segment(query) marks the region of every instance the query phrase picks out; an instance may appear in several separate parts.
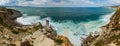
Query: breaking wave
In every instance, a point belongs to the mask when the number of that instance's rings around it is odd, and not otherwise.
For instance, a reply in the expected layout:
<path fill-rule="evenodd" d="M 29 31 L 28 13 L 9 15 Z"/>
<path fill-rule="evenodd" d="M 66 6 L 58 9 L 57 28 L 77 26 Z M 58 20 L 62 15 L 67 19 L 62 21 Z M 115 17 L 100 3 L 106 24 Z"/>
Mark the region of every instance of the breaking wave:
<path fill-rule="evenodd" d="M 16 20 L 22 24 L 26 25 L 34 23 L 41 22 L 44 26 L 45 20 L 49 20 L 50 21 L 50 25 L 52 25 L 55 30 L 56 30 L 59 35 L 63 35 L 67 36 L 74 45 L 75 46 L 80 46 L 81 40 L 81 38 L 79 38 L 84 36 L 81 34 L 86 34 L 86 35 L 90 33 L 88 32 L 101 31 L 100 27 L 108 23 L 111 16 L 111 15 L 115 12 L 111 13 L 101 16 L 100 19 L 86 22 L 73 23 L 75 22 L 69 20 L 67 21 L 61 22 L 57 22 L 51 21 L 53 20 L 49 17 L 44 18 L 40 20 L 40 16 L 29 16 L 26 14 L 22 14 L 24 15 Z"/>

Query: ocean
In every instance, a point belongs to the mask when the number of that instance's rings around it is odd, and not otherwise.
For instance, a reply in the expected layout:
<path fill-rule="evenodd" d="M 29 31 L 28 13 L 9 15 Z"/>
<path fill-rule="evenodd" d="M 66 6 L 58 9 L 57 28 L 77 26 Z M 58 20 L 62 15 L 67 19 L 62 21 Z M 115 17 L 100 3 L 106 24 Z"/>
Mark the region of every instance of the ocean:
<path fill-rule="evenodd" d="M 99 31 L 97 32 L 101 31 L 100 27 L 108 23 L 110 18 L 115 11 L 116 10 L 112 8 L 102 7 L 7 7 L 10 8 L 15 9 L 21 11 L 21 13 L 24 15 L 16 20 L 22 24 L 26 25 L 35 23 L 40 22 L 44 25 L 45 25 L 45 20 L 49 20 L 50 21 L 50 25 L 52 25 L 55 30 L 56 30 L 59 35 L 63 35 L 68 37 L 70 39 L 71 43 L 73 43 L 74 46 L 80 46 L 81 44 L 81 37 L 85 37 L 85 35 L 87 35 L 91 32 Z M 82 34 L 86 34 L 84 35 Z"/>

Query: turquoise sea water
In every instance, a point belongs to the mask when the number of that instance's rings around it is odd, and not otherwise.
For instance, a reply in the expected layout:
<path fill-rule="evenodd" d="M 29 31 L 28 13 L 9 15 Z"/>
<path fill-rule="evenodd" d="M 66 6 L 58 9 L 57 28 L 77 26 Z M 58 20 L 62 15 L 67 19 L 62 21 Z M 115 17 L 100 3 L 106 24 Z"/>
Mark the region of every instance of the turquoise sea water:
<path fill-rule="evenodd" d="M 101 31 L 100 28 L 102 26 L 108 23 L 109 21 L 109 19 L 114 12 L 115 10 L 113 8 L 99 7 L 7 7 L 10 8 L 15 9 L 21 11 L 23 15 L 23 16 L 17 19 L 17 21 L 21 23 L 26 25 L 28 24 L 37 23 L 35 22 L 40 22 L 44 25 L 45 24 L 45 20 L 47 19 L 51 22 L 50 23 L 57 32 L 59 35 L 63 35 L 67 36 L 74 45 L 75 46 L 80 46 L 81 40 L 81 38 L 79 38 L 84 36 L 81 34 L 88 34 L 89 32 L 100 31 Z"/>

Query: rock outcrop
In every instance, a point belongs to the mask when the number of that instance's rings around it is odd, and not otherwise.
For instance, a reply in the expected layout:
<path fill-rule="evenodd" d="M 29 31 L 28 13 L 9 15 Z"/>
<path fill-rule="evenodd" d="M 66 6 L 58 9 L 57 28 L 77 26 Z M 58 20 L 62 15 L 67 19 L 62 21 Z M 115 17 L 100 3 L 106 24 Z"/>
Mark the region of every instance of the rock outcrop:
<path fill-rule="evenodd" d="M 59 41 L 58 45 L 57 43 L 56 45 L 63 46 L 73 46 L 70 42 L 68 38 L 64 36 L 57 36 L 55 40 L 55 42 Z M 61 40 L 64 40 L 62 41 L 61 42 L 64 42 L 60 44 L 60 39 Z"/>
<path fill-rule="evenodd" d="M 13 9 L 9 9 L 4 7 L 0 7 L 0 46 L 73 46 L 70 42 L 68 38 L 64 36 L 60 36 L 55 32 L 57 31 L 53 29 L 51 25 L 49 25 L 49 21 L 47 19 L 46 21 L 46 25 L 44 26 L 39 22 L 40 23 L 36 23 L 32 25 L 23 25 L 17 22 L 16 20 L 17 18 L 22 16 L 21 12 L 18 11 Z M 60 37 L 61 38 L 56 38 L 56 37 Z"/>
<path fill-rule="evenodd" d="M 110 18 L 110 22 L 106 25 L 102 27 L 102 29 L 103 31 L 96 35 L 94 35 L 90 34 L 86 39 L 85 37 L 82 41 L 84 42 L 80 45 L 85 46 L 120 46 L 120 7 L 118 7 L 117 6 L 116 11 L 112 17 Z"/>

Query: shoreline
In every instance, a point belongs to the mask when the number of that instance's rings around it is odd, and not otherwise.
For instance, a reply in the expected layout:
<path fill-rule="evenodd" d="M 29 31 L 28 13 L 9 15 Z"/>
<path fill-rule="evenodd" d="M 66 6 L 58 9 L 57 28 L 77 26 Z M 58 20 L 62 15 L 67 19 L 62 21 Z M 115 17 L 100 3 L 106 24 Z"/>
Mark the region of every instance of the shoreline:
<path fill-rule="evenodd" d="M 119 14 L 120 10 L 120 7 L 117 7 L 117 9 L 115 13 L 111 16 L 110 21 L 109 23 L 103 26 L 102 27 L 102 31 L 100 32 L 96 35 L 91 34 L 91 33 L 85 38 L 83 38 L 82 42 L 82 46 L 109 46 L 113 45 L 117 46 L 118 45 L 119 46 L 119 42 L 118 39 L 120 39 L 119 37 L 118 37 L 120 33 L 119 32 L 120 28 L 119 27 L 119 21 L 120 17 L 119 19 L 120 13 Z"/>
<path fill-rule="evenodd" d="M 62 36 L 57 34 L 56 32 L 57 31 L 53 29 L 51 25 L 49 25 L 49 21 L 47 20 L 46 19 L 46 24 L 44 27 L 40 22 L 30 25 L 23 25 L 17 22 L 16 21 L 17 18 L 22 16 L 22 15 L 19 11 L 12 9 L 10 9 L 10 10 L 4 7 L 0 7 L 0 11 L 7 11 L 5 12 L 0 12 L 0 22 L 1 20 L 0 25 L 0 36 L 1 34 L 0 40 L 0 42 L 1 40 L 0 45 L 4 46 L 2 45 L 9 46 L 42 46 L 40 45 L 44 46 L 48 46 L 50 45 L 55 46 L 53 45 L 60 46 L 73 46 L 72 44 L 66 36 Z M 44 38 L 42 41 L 39 39 Z M 48 41 L 52 43 L 48 44 Z M 38 33 L 35 33 L 36 32 Z"/>

